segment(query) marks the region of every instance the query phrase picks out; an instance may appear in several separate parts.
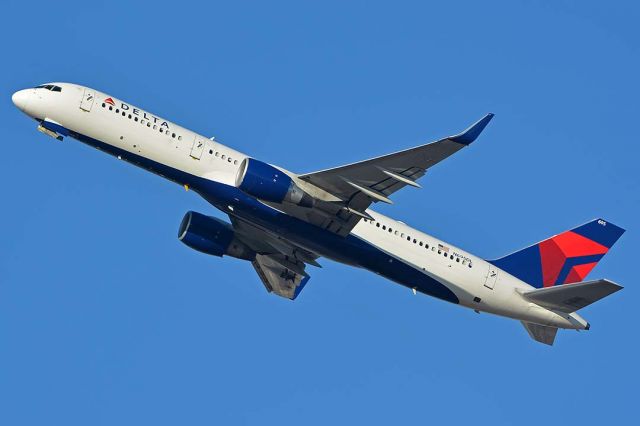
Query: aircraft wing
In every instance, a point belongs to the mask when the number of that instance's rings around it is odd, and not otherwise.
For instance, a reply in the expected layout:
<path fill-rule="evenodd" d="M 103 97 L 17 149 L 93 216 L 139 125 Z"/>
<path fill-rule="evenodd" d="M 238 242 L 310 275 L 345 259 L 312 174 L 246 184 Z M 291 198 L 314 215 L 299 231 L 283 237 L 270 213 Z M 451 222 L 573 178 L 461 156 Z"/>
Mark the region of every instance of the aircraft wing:
<path fill-rule="evenodd" d="M 246 244 L 257 253 L 256 258 L 251 263 L 267 290 L 283 297 L 294 300 L 308 281 L 310 277 L 305 270 L 307 264 L 320 267 L 316 260 L 318 256 L 247 222 L 231 217 L 231 221 L 237 238 Z"/>
<path fill-rule="evenodd" d="M 281 257 L 270 255 L 262 255 L 258 254 L 252 264 L 265 287 L 268 291 L 289 299 L 294 300 L 311 277 L 304 272 L 304 265 L 298 270 L 300 264 L 290 263 L 285 259 Z"/>
<path fill-rule="evenodd" d="M 347 165 L 311 173 L 299 175 L 298 177 L 332 194 L 342 201 L 334 204 L 341 204 L 342 210 L 336 210 L 336 214 L 341 221 L 334 224 L 326 223 L 324 227 L 342 235 L 347 235 L 360 218 L 368 216 L 365 211 L 372 202 L 383 202 L 391 204 L 390 195 L 406 186 L 420 187 L 416 180 L 423 176 L 429 168 L 472 143 L 479 135 L 493 117 L 493 114 L 489 113 L 461 133 L 430 143 L 395 153 Z"/>

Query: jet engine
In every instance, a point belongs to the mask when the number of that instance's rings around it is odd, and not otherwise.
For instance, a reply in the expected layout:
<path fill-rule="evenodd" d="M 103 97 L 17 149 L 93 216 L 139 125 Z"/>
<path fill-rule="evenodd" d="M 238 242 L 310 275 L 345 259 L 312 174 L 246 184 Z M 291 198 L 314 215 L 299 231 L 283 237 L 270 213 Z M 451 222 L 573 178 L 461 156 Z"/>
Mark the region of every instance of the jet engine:
<path fill-rule="evenodd" d="M 230 224 L 214 217 L 207 216 L 193 211 L 188 211 L 185 215 L 180 225 L 178 235 L 179 240 L 186 245 L 191 248 L 206 254 L 222 257 L 224 255 L 246 260 L 253 260 L 256 254 L 245 244 L 236 238 L 234 231 Z"/>
<path fill-rule="evenodd" d="M 237 174 L 235 184 L 242 191 L 259 199 L 272 202 L 279 203 L 287 202 L 304 207 L 313 207 L 315 201 L 313 197 L 308 194 L 297 185 L 287 174 L 276 168 L 261 161 L 250 158 L 245 158 L 241 164 Z"/>

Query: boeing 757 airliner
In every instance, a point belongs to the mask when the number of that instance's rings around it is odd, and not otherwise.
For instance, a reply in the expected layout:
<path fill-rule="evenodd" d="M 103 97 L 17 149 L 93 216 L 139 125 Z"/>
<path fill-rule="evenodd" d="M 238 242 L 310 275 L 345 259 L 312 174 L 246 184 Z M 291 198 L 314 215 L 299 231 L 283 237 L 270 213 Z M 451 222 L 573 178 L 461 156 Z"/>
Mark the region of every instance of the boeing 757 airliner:
<path fill-rule="evenodd" d="M 322 257 L 372 271 L 412 290 L 476 310 L 520 320 L 532 338 L 548 345 L 553 344 L 558 329 L 588 330 L 590 326 L 576 311 L 622 288 L 607 279 L 585 280 L 588 274 L 625 231 L 604 219 L 597 219 L 495 260 L 486 260 L 370 209 L 371 203 L 391 203 L 391 195 L 406 186 L 419 187 L 418 180 L 433 166 L 474 142 L 494 115 L 489 113 L 461 133 L 427 144 L 359 162 L 310 173 L 298 174 L 251 157 L 117 98 L 87 87 L 68 83 L 50 83 L 16 92 L 12 97 L 14 104 L 24 113 L 37 121 L 39 131 L 58 140 L 71 137 L 193 190 L 230 218 L 230 223 L 198 212 L 186 212 L 178 231 L 178 239 L 191 248 L 213 256 L 231 256 L 250 262 L 268 291 L 289 299 L 295 299 L 309 280 L 308 265 L 319 267 L 318 259 Z"/>

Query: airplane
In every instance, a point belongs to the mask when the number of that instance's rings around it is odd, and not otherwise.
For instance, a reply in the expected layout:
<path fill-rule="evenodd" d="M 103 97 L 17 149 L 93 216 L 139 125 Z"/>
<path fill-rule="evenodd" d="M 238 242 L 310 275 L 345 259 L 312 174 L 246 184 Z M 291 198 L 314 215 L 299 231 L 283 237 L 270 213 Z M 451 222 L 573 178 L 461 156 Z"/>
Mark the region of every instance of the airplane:
<path fill-rule="evenodd" d="M 424 145 L 350 164 L 315 172 L 299 174 L 256 159 L 122 100 L 91 88 L 69 83 L 49 83 L 15 92 L 11 98 L 17 108 L 36 121 L 39 132 L 59 140 L 70 137 L 163 177 L 194 191 L 229 218 L 230 222 L 192 210 L 185 214 L 178 231 L 178 239 L 190 248 L 212 256 L 229 256 L 250 262 L 268 292 L 294 301 L 309 280 L 308 267 L 321 267 L 317 259 L 324 258 L 371 271 L 408 288 L 415 294 L 422 293 L 481 312 L 485 312 L 521 321 L 529 335 L 538 342 L 553 345 L 558 329 L 589 330 L 590 324 L 575 312 L 621 289 L 620 285 L 606 279 L 584 280 L 590 272 L 625 231 L 604 219 L 596 219 L 497 259 L 486 260 L 370 209 L 373 203 L 393 203 L 390 196 L 404 187 L 421 187 L 417 181 L 433 166 L 474 142 L 495 115 L 489 113 L 462 132 Z"/>

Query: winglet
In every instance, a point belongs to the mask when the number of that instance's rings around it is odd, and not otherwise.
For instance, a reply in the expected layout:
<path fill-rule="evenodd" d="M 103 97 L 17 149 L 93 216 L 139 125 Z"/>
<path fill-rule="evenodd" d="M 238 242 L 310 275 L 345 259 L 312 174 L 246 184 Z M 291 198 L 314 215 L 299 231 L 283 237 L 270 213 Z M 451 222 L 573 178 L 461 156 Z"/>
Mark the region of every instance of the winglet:
<path fill-rule="evenodd" d="M 448 137 L 449 140 L 466 145 L 468 145 L 475 141 L 476 139 L 495 115 L 493 113 L 489 113 L 468 128 L 462 132 L 456 135 Z"/>

